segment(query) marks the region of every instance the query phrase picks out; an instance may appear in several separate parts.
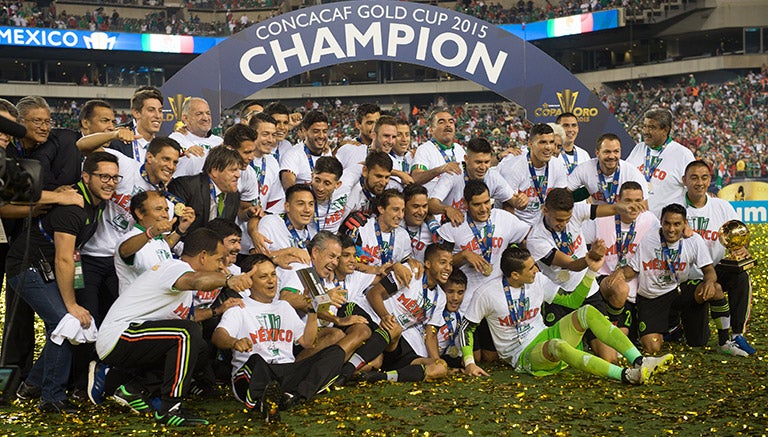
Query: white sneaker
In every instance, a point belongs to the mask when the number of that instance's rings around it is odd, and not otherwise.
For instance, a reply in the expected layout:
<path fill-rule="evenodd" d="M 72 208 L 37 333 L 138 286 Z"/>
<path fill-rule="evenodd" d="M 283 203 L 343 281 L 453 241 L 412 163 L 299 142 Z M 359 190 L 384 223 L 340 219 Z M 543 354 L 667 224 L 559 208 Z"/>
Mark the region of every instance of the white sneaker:
<path fill-rule="evenodd" d="M 745 351 L 738 347 L 738 345 L 734 341 L 730 340 L 724 344 L 719 346 L 718 348 L 720 352 L 726 354 L 734 356 L 746 357 L 750 355 Z"/>

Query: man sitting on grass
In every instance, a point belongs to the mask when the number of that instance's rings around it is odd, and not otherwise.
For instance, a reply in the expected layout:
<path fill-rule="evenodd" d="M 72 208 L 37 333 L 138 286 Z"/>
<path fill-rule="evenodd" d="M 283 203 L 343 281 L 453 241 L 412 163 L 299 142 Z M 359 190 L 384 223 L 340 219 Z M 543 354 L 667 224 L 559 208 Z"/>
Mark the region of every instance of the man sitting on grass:
<path fill-rule="evenodd" d="M 289 302 L 275 299 L 277 288 L 277 276 L 274 263 L 267 255 L 257 254 L 246 258 L 241 266 L 246 271 L 250 271 L 253 283 L 250 289 L 250 296 L 243 299 L 243 307 L 232 308 L 224 314 L 213 335 L 212 341 L 219 349 L 232 349 L 232 383 L 235 395 L 249 410 L 256 411 L 267 421 L 279 419 L 278 409 L 284 410 L 313 396 L 336 376 L 345 360 L 345 352 L 339 345 L 332 345 L 300 361 L 296 361 L 293 352 L 294 346 L 298 344 L 305 348 L 310 348 L 318 337 L 316 306 L 309 306 L 307 320 L 303 322 Z"/>
<path fill-rule="evenodd" d="M 487 320 L 495 345 L 500 357 L 519 371 L 537 375 L 545 375 L 559 372 L 568 365 L 583 371 L 631 384 L 644 384 L 655 370 L 662 370 L 674 358 L 670 353 L 661 357 L 643 357 L 638 350 L 624 334 L 591 305 L 578 307 L 585 297 L 604 259 L 596 260 L 586 256 L 588 271 L 574 291 L 568 294 L 557 294 L 558 287 L 543 275 L 538 275 L 538 269 L 528 249 L 511 246 L 502 253 L 501 269 L 504 276 L 498 283 L 490 284 L 486 292 L 476 294 L 462 322 L 459 338 L 466 373 L 477 376 L 489 374 L 474 363 L 472 352 L 472 333 L 483 317 Z M 591 330 L 597 338 L 621 353 L 634 367 L 622 368 L 578 349 L 587 328 Z M 578 308 L 552 326 L 546 328 L 540 309 L 544 301 L 557 303 L 565 306 Z"/>

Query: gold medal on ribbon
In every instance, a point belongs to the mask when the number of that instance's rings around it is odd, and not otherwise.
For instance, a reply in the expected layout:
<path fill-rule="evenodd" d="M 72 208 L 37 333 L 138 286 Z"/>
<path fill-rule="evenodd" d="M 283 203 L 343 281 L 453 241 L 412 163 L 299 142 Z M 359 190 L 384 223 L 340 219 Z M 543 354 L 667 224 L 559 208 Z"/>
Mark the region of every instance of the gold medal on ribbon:
<path fill-rule="evenodd" d="M 176 203 L 174 207 L 174 212 L 175 216 L 177 216 L 181 217 L 183 214 L 185 209 L 185 205 L 182 203 Z"/>
<path fill-rule="evenodd" d="M 563 283 L 567 281 L 569 279 L 570 275 L 569 271 L 565 270 L 560 270 L 557 274 L 556 278 L 559 283 Z"/>
<path fill-rule="evenodd" d="M 459 352 L 460 352 L 458 347 L 454 345 L 451 345 L 447 350 L 447 355 L 453 358 L 457 358 L 459 356 Z"/>

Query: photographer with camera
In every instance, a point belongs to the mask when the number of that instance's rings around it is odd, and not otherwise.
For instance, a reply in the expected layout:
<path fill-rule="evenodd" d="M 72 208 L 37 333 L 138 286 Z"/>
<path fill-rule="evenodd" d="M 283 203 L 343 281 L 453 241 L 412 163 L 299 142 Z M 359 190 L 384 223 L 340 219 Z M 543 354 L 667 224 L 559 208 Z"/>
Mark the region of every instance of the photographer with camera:
<path fill-rule="evenodd" d="M 83 206 L 55 206 L 41 218 L 30 220 L 21 235 L 29 233 L 29 241 L 18 239 L 13 242 L 9 250 L 7 263 L 8 283 L 15 293 L 21 296 L 44 321 L 46 332 L 46 343 L 40 356 L 18 391 L 21 395 L 33 393 L 42 387 L 40 410 L 44 412 L 73 413 L 77 411 L 76 407 L 68 401 L 66 391 L 72 360 L 72 346 L 67 340 L 57 345 L 51 338 L 51 334 L 65 316 L 74 317 L 83 329 L 89 329 L 94 322 L 89 311 L 77 304 L 75 298 L 76 290 L 84 288 L 84 281 L 79 249 L 94 233 L 105 205 L 103 201 L 111 197 L 120 178 L 116 157 L 107 153 L 98 152 L 91 155 L 84 163 L 81 179 L 74 188 L 83 198 Z"/>

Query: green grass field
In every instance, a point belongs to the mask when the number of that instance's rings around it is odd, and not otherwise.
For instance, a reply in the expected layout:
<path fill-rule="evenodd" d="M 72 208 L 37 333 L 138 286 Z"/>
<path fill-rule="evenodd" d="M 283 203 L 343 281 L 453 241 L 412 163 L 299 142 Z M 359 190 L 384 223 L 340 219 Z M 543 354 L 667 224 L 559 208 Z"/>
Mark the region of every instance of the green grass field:
<path fill-rule="evenodd" d="M 759 352 L 750 358 L 734 358 L 715 353 L 716 337 L 714 331 L 709 347 L 692 349 L 678 344 L 667 344 L 664 349 L 675 354 L 676 359 L 668 372 L 657 375 L 647 386 L 627 386 L 567 369 L 558 375 L 541 379 L 519 374 L 502 365 L 487 366 L 492 377 L 480 379 L 458 375 L 436 383 L 402 384 L 380 383 L 338 389 L 282 415 L 282 422 L 266 425 L 245 411 L 224 388 L 219 399 L 203 401 L 192 399 L 187 404 L 203 413 L 213 425 L 181 430 L 168 430 L 155 424 L 150 418 L 133 415 L 107 400 L 102 408 L 86 404 L 79 416 L 40 415 L 31 401 L 0 408 L 0 435 L 90 436 L 99 435 L 141 435 L 159 433 L 226 436 L 235 435 L 389 435 L 451 436 L 540 435 L 768 435 L 767 379 L 768 341 L 765 334 L 768 329 L 766 258 L 768 226 L 753 226 L 752 253 L 761 262 L 752 272 L 754 291 L 752 315 L 746 337 Z"/>

